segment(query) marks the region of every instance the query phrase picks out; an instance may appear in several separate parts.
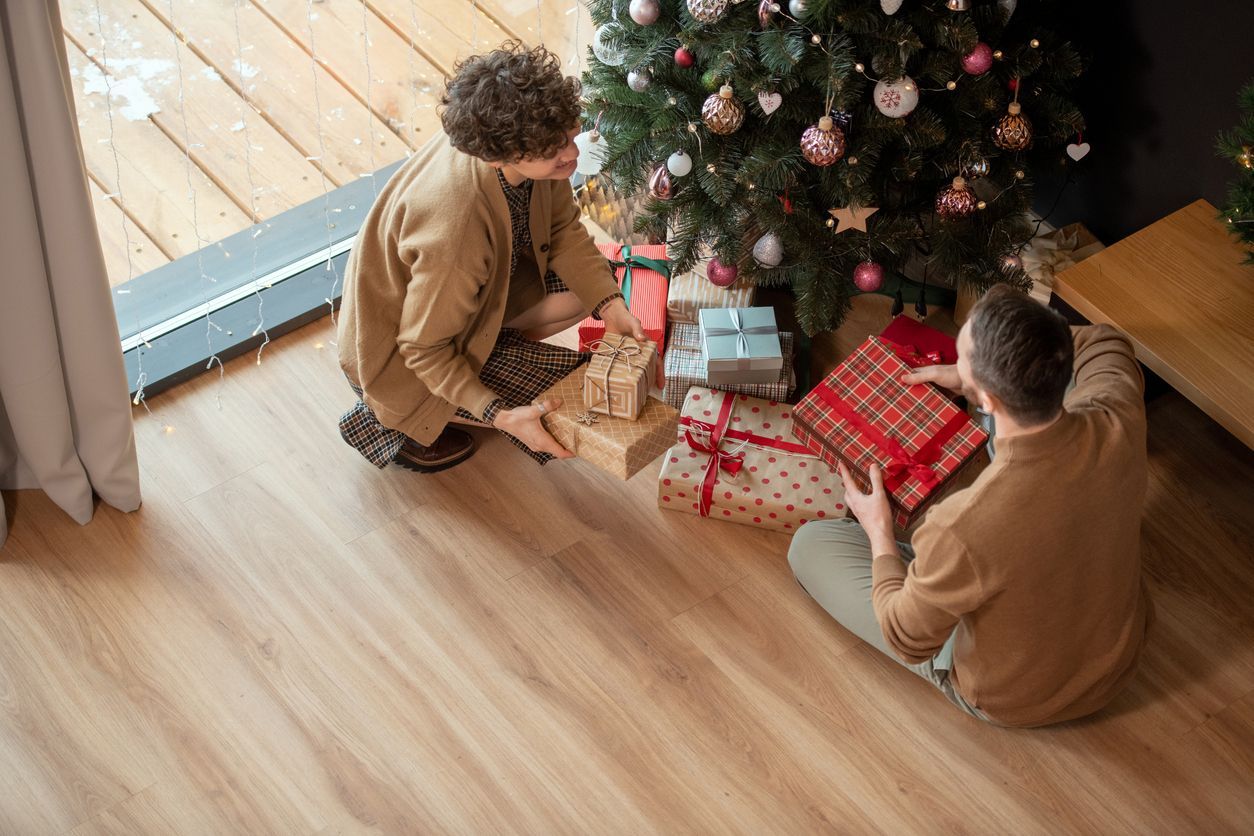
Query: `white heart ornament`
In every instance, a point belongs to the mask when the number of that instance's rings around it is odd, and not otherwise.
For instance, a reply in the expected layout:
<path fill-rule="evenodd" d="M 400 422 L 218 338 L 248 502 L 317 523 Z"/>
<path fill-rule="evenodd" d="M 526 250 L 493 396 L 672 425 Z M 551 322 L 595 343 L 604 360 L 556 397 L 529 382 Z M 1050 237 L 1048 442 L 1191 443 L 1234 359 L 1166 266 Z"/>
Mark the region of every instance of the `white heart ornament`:
<path fill-rule="evenodd" d="M 1091 144 L 1086 142 L 1078 144 L 1073 143 L 1067 146 L 1065 150 L 1068 156 L 1075 161 L 1079 161 L 1091 151 Z"/>
<path fill-rule="evenodd" d="M 881 7 L 884 13 L 889 15 L 893 15 L 901 8 L 903 0 L 881 0 Z"/>
<path fill-rule="evenodd" d="M 782 95 L 778 93 L 768 93 L 761 90 L 758 94 L 758 99 L 760 106 L 765 114 L 769 115 L 779 108 L 782 104 Z"/>

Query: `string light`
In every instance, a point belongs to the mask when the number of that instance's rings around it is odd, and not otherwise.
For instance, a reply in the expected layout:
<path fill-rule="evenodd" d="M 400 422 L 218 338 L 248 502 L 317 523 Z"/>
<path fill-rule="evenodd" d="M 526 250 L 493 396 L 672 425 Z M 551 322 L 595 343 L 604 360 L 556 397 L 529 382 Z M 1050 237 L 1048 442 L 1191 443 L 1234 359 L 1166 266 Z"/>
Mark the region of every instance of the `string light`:
<path fill-rule="evenodd" d="M 251 335 L 263 334 L 263 340 L 258 348 L 255 360 L 257 366 L 262 364 L 262 353 L 271 340 L 265 327 L 264 306 L 264 299 L 261 293 L 257 276 L 258 244 L 257 240 L 263 229 L 258 226 L 255 234 L 251 236 L 251 257 L 250 276 L 257 301 L 258 324 Z M 256 206 L 256 188 L 253 177 L 251 161 L 251 139 L 244 99 L 241 95 L 237 99 L 245 149 L 244 163 L 246 176 L 249 187 L 249 208 L 251 219 L 256 225 L 260 221 Z M 237 4 L 232 3 L 232 9 L 237 51 L 237 65 L 239 89 L 245 90 L 243 45 Z"/>
<path fill-rule="evenodd" d="M 336 327 L 334 300 L 340 277 L 332 255 L 334 241 L 331 230 L 335 227 L 331 220 L 329 192 L 327 185 L 325 162 L 326 152 L 323 131 L 318 79 L 319 61 L 316 50 L 313 22 L 314 18 L 313 0 L 306 0 L 306 20 L 309 39 L 309 50 L 312 69 L 315 112 L 319 150 L 317 159 L 324 200 L 324 216 L 327 233 L 327 258 L 324 269 L 333 273 L 333 282 L 330 294 L 324 300 L 329 309 L 333 334 Z"/>
<path fill-rule="evenodd" d="M 192 225 L 197 247 L 196 255 L 197 267 L 201 279 L 215 284 L 216 280 L 205 273 L 203 261 L 203 251 L 207 242 L 201 235 L 198 222 L 197 194 L 193 184 L 190 154 L 191 142 L 186 113 L 185 90 L 180 48 L 179 29 L 175 22 L 173 0 L 167 0 L 169 26 L 175 41 L 174 46 L 178 84 L 178 98 L 184 138 L 185 172 L 189 195 L 192 206 Z M 221 409 L 221 396 L 224 385 L 224 367 L 213 346 L 212 330 L 223 330 L 213 322 L 207 287 L 205 293 L 205 318 L 206 324 L 205 337 L 210 356 L 205 369 L 210 371 L 216 361 L 219 372 L 219 385 L 215 395 L 218 408 Z"/>
<path fill-rule="evenodd" d="M 372 196 L 377 198 L 377 188 L 376 173 L 378 169 L 375 156 L 375 142 L 373 104 L 371 92 L 372 80 L 372 74 L 369 56 L 370 52 L 370 43 L 368 33 L 368 21 L 370 14 L 368 3 L 362 2 L 362 41 L 366 76 L 365 93 L 366 114 L 368 129 L 370 171 L 368 175 L 372 188 Z"/>

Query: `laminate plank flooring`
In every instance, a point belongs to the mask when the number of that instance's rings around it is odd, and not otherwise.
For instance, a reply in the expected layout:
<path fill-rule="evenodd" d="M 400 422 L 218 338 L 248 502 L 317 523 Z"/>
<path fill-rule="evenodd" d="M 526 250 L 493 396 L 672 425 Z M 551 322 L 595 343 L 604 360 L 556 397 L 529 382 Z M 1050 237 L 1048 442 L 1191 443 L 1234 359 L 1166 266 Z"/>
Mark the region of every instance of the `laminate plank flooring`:
<path fill-rule="evenodd" d="M 955 832 L 988 833 L 1242 832 L 1254 821 L 1254 574 L 1248 545 L 1254 535 L 1254 456 L 1178 394 L 1149 404 L 1150 490 L 1144 525 L 1145 567 L 1159 613 L 1141 671 L 1128 690 L 1096 718 L 1024 732 L 991 727 L 958 713 L 932 689 L 834 624 L 793 582 L 785 560 L 788 537 L 656 509 L 656 464 L 624 483 L 576 461 L 539 467 L 493 433 L 478 433 L 482 449 L 465 465 L 431 477 L 369 466 L 339 440 L 334 421 L 353 399 L 337 369 L 329 321 L 321 320 L 273 343 L 257 366 L 251 354 L 156 398 L 135 413 L 146 504 L 128 516 L 102 506 L 90 526 L 75 526 L 37 491 L 5 494 L 12 534 L 0 557 L 0 759 L 0 833 L 648 833 Z M 814 346 L 818 371 L 883 321 L 886 300 L 863 298 L 841 331 Z"/>

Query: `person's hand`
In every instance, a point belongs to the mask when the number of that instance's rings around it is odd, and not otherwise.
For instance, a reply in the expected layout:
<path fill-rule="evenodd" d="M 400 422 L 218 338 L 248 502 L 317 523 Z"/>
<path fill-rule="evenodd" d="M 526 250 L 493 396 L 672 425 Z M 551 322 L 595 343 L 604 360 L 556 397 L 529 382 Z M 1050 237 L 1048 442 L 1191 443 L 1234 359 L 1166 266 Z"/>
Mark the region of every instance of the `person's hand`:
<path fill-rule="evenodd" d="M 616 333 L 629 336 L 638 342 L 644 342 L 647 338 L 639 321 L 629 310 L 622 298 L 615 298 L 604 306 L 600 313 L 601 318 L 605 323 L 607 332 Z"/>
<path fill-rule="evenodd" d="M 866 532 L 876 554 L 882 553 L 894 545 L 892 512 L 884 486 L 881 468 L 875 464 L 871 465 L 869 473 L 871 488 L 870 493 L 863 493 L 849 472 L 845 464 L 841 461 L 838 465 L 838 471 L 844 487 L 845 503 L 857 518 Z"/>
<path fill-rule="evenodd" d="M 548 431 L 541 422 L 541 416 L 559 408 L 562 403 L 561 399 L 546 399 L 540 403 L 503 410 L 497 413 L 493 426 L 517 438 L 533 451 L 548 453 L 559 459 L 574 458 L 575 454 L 563 447 Z"/>
<path fill-rule="evenodd" d="M 962 384 L 956 365 L 930 365 L 917 368 L 902 376 L 901 382 L 907 385 L 913 385 L 925 383 L 933 383 L 956 394 L 961 394 Z"/>

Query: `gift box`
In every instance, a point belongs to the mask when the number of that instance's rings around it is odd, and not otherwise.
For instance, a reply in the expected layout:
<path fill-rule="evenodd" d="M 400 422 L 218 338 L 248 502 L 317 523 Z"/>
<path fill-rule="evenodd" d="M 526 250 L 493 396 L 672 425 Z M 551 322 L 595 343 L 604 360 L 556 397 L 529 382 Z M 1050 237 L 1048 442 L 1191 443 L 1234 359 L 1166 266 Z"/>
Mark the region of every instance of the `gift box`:
<path fill-rule="evenodd" d="M 698 312 L 699 333 L 705 364 L 705 376 L 710 385 L 753 383 L 772 383 L 778 380 L 783 364 L 783 356 L 773 308 L 768 307 L 749 308 L 703 309 Z"/>
<path fill-rule="evenodd" d="M 664 356 L 666 332 L 666 304 L 671 264 L 666 259 L 666 245 L 634 245 L 602 244 L 597 247 L 610 261 L 615 270 L 615 275 L 631 313 L 639 320 L 647 338 L 656 344 L 658 357 Z M 578 326 L 580 350 L 587 351 L 590 344 L 605 335 L 606 327 L 603 321 L 588 316 Z M 662 386 L 660 363 L 657 369 L 657 383 Z"/>
<path fill-rule="evenodd" d="M 931 384 L 904 385 L 900 378 L 911 370 L 884 340 L 872 336 L 795 407 L 792 434 L 831 466 L 843 460 L 863 489 L 869 489 L 869 466 L 877 462 L 883 469 L 885 486 L 895 511 L 895 522 L 902 528 L 908 527 L 938 494 L 942 485 L 977 454 L 988 435 Z"/>
<path fill-rule="evenodd" d="M 705 373 L 705 364 L 702 354 L 699 328 L 696 324 L 672 323 L 668 339 L 668 349 L 664 365 L 666 382 L 661 398 L 675 408 L 680 409 L 691 386 L 710 386 Z M 771 383 L 721 384 L 720 389 L 767 400 L 786 401 L 790 399 L 796 386 L 796 376 L 792 361 L 794 346 L 793 334 L 780 331 L 780 342 L 784 363 L 776 381 Z"/>
<path fill-rule="evenodd" d="M 542 416 L 543 425 L 564 447 L 598 468 L 626 480 L 650 463 L 674 443 L 678 411 L 655 398 L 649 398 L 635 421 L 593 413 L 583 405 L 584 370 L 580 369 L 565 378 L 539 399 L 560 398 L 563 404 L 557 409 Z"/>
<path fill-rule="evenodd" d="M 895 317 L 880 335 L 885 340 L 893 344 L 895 353 L 908 365 L 915 367 L 930 365 L 951 365 L 957 362 L 956 340 L 952 337 L 926 325 L 905 314 Z"/>
<path fill-rule="evenodd" d="M 1104 249 L 1104 245 L 1081 223 L 1074 223 L 1034 237 L 1020 254 L 1024 270 L 1034 283 L 1030 295 L 1045 304 L 1049 302 L 1056 274 L 1086 258 Z"/>
<path fill-rule="evenodd" d="M 667 299 L 667 315 L 672 323 L 697 323 L 699 310 L 709 308 L 746 308 L 752 306 L 756 288 L 743 279 L 739 279 L 732 286 L 724 288 L 711 284 L 706 275 L 706 262 L 701 262 L 689 272 L 672 278 Z"/>
<path fill-rule="evenodd" d="M 694 387 L 687 393 L 680 421 L 678 443 L 667 452 L 659 475 L 658 507 L 710 518 L 782 531 L 793 531 L 811 520 L 845 516 L 844 494 L 838 474 L 806 447 L 790 439 L 793 406 L 703 387 Z"/>
<path fill-rule="evenodd" d="M 603 338 L 593 341 L 589 346 L 592 356 L 585 373 L 583 392 L 583 404 L 594 412 L 635 421 L 645 406 L 651 385 L 656 376 L 656 345 L 648 341 L 639 343 L 630 337 L 607 332 Z"/>

